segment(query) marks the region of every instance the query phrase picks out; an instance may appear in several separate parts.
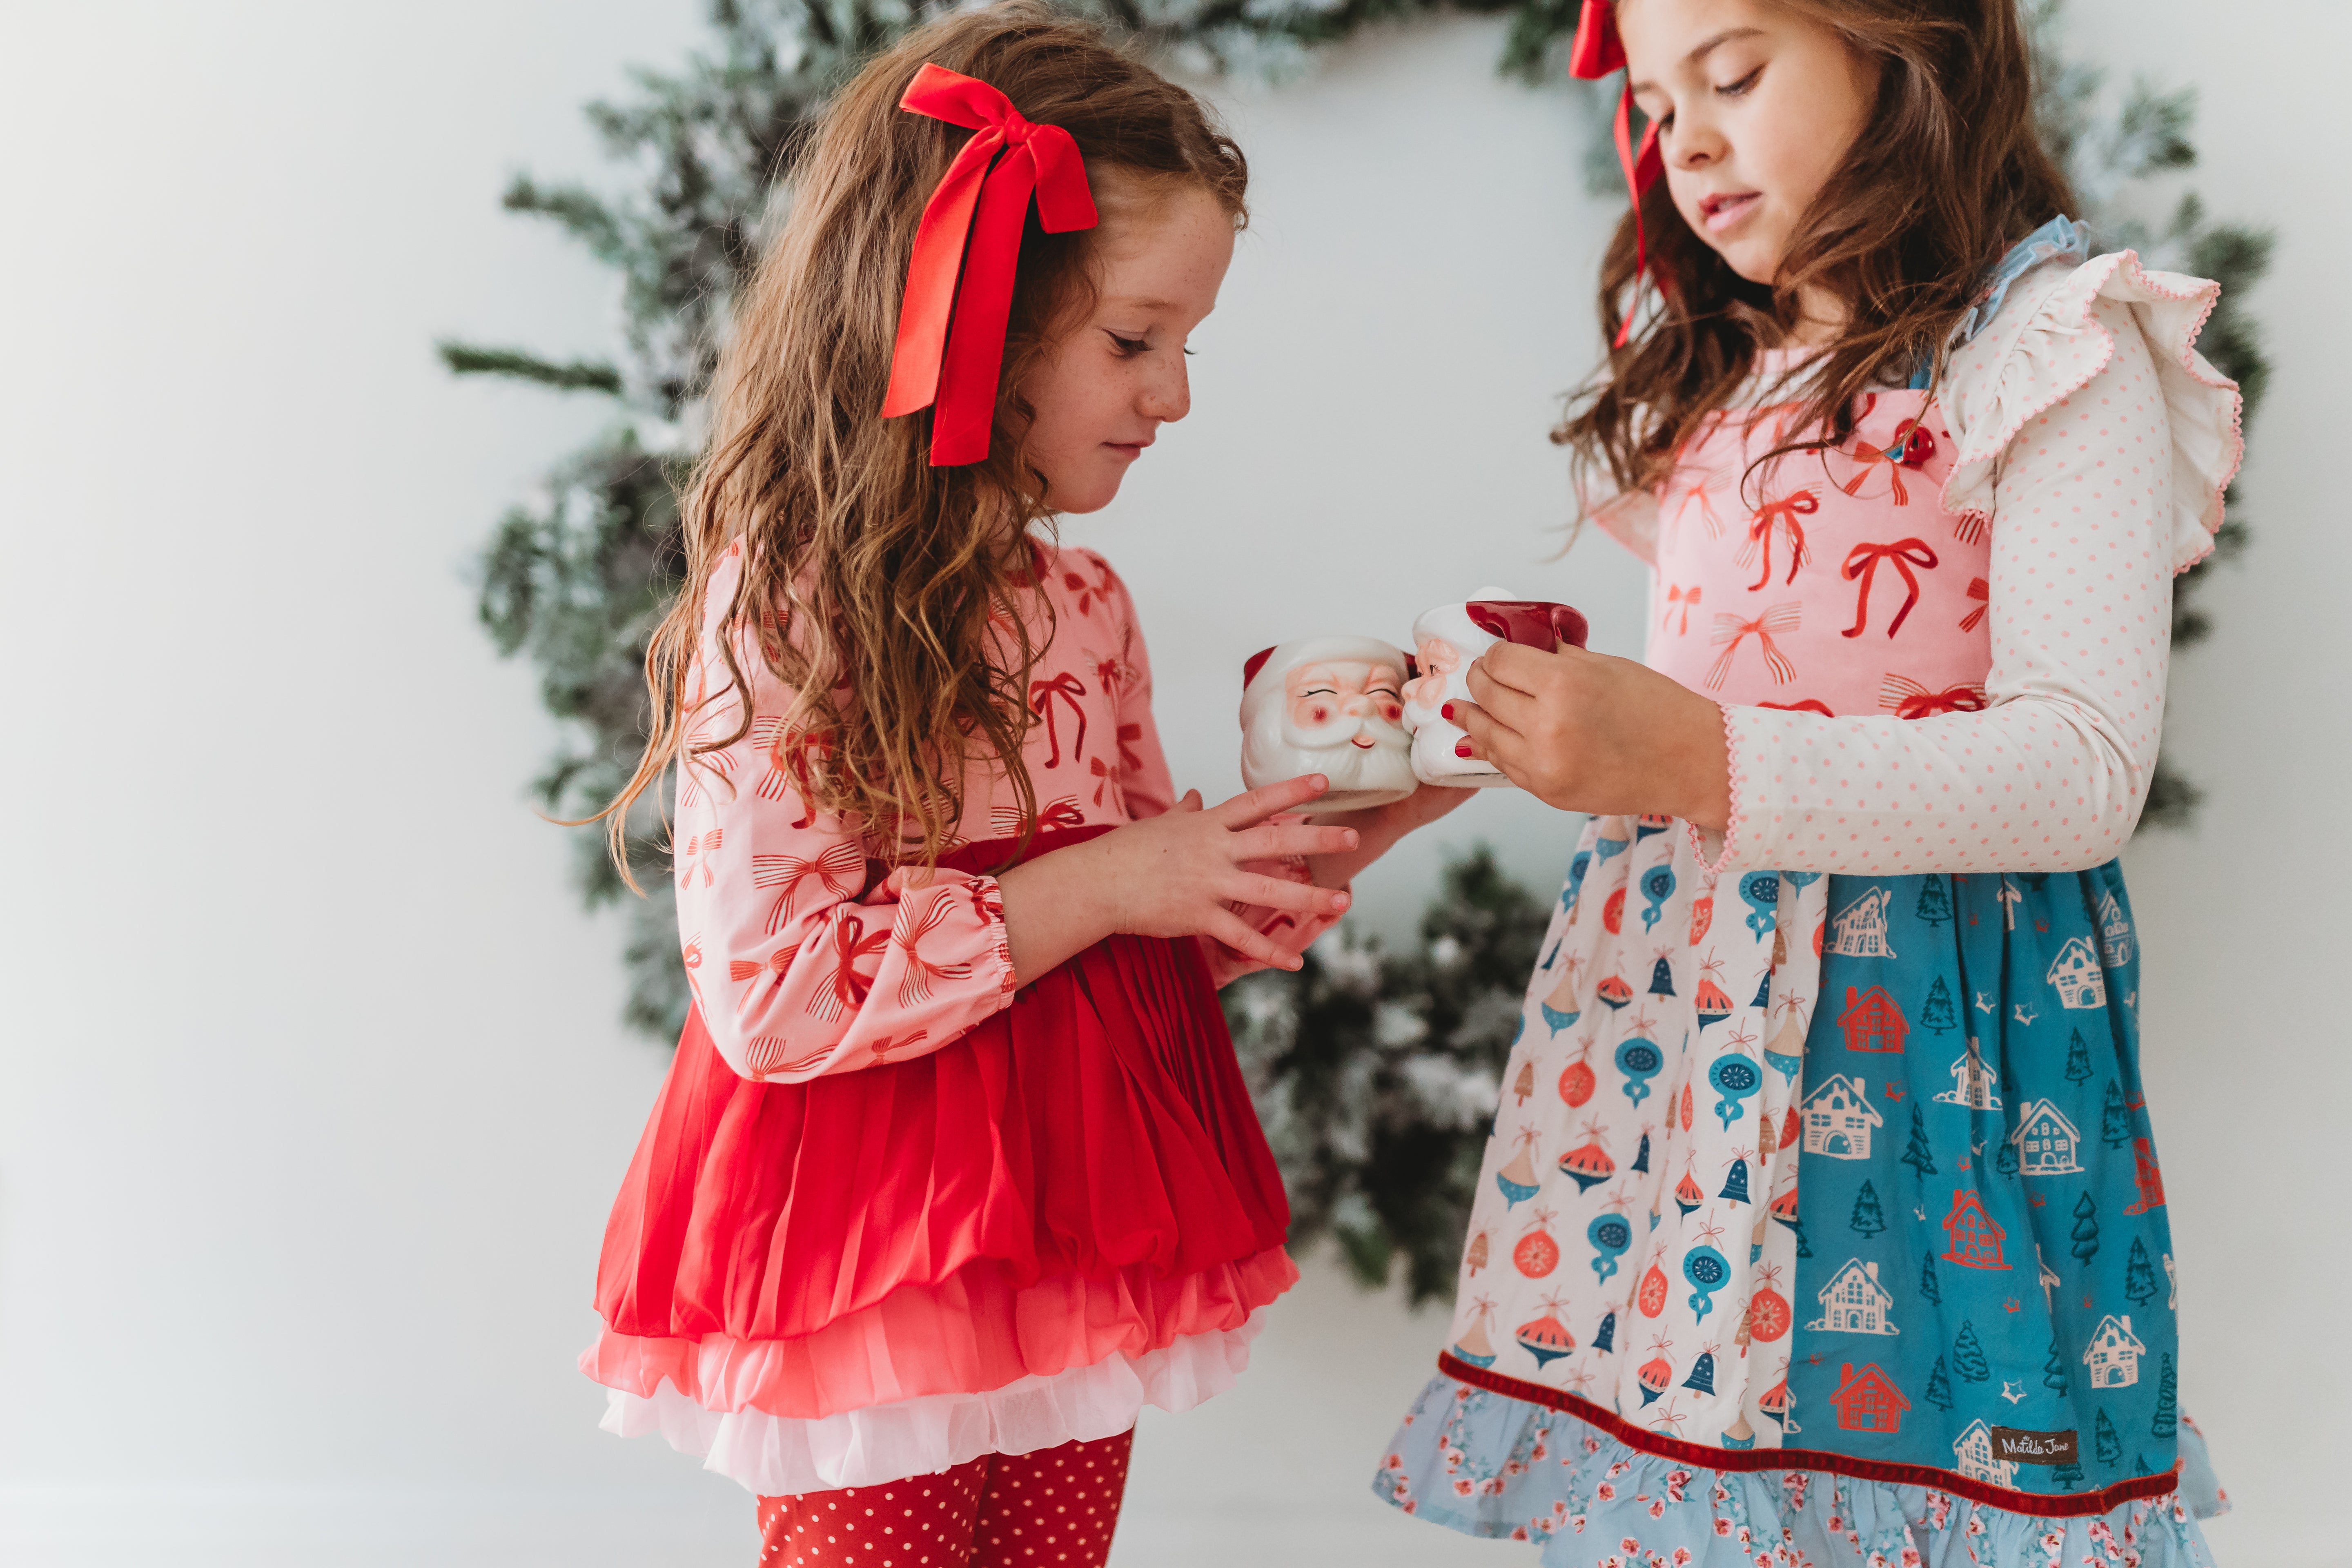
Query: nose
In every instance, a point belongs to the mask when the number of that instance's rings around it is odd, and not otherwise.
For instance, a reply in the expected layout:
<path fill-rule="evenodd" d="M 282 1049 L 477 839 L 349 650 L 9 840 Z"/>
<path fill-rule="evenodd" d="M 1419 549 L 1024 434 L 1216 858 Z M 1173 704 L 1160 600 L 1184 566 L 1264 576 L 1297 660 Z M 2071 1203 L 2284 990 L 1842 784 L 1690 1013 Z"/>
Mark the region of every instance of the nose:
<path fill-rule="evenodd" d="M 1705 111 L 1678 110 L 1674 124 L 1661 137 L 1662 151 L 1670 165 L 1688 172 L 1703 169 L 1723 159 L 1728 148 L 1719 128 Z"/>
<path fill-rule="evenodd" d="M 1165 368 L 1155 366 L 1143 385 L 1138 399 L 1138 412 L 1159 423 L 1174 423 L 1185 417 L 1190 409 L 1189 374 L 1181 350 L 1166 354 L 1150 356 L 1169 362 Z"/>

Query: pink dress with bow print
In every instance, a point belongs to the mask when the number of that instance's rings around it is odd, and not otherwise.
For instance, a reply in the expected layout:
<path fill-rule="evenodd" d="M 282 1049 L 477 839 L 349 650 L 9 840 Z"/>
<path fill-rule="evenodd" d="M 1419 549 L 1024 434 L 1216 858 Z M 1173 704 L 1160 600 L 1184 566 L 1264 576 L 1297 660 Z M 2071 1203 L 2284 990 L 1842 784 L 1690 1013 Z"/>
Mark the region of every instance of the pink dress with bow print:
<path fill-rule="evenodd" d="M 607 1326 L 581 1364 L 609 1390 L 608 1430 L 656 1432 L 763 1496 L 863 1486 L 944 1470 L 986 1453 L 1024 1453 L 1128 1431 L 1143 1404 L 1185 1409 L 1228 1385 L 1244 1364 L 1258 1311 L 1292 1283 L 1286 1200 L 1226 1034 L 1214 987 L 1252 966 L 1221 944 L 1114 936 L 1016 991 L 996 878 L 1020 828 L 1020 798 L 1000 770 L 973 769 L 950 849 L 934 871 L 898 863 L 898 847 L 807 805 L 795 789 L 793 749 L 824 742 L 787 727 L 791 698 L 744 638 L 736 653 L 751 686 L 749 725 L 732 699 L 700 714 L 697 735 L 740 738 L 682 771 L 675 829 L 677 908 L 694 1011 L 608 1226 L 595 1301 Z M 1176 796 L 1150 714 L 1150 669 L 1127 589 L 1099 555 L 1040 547 L 1025 764 L 1041 812 L 1032 858 L 1170 808 Z M 1297 951 L 1330 923 L 1244 910 L 1244 917 Z M 741 563 L 733 551 L 712 575 L 707 605 L 731 604 Z M 715 612 L 691 682 L 719 667 Z M 1260 868 L 1303 879 L 1297 863 Z"/>

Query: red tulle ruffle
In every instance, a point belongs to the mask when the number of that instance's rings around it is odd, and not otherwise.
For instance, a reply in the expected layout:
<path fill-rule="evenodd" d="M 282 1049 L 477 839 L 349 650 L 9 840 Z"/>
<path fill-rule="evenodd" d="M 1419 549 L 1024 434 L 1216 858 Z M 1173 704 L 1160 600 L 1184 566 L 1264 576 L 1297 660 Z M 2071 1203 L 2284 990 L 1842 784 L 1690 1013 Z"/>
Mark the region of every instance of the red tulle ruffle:
<path fill-rule="evenodd" d="M 692 1016 L 608 1224 L 595 1300 L 609 1331 L 584 1363 L 607 1384 L 643 1393 L 664 1378 L 780 1413 L 820 1415 L 873 1397 L 984 1388 L 1118 1350 L 1153 1350 L 1181 1335 L 1237 1326 L 1296 1277 L 1281 1249 L 1289 1212 L 1196 944 L 1123 936 L 1100 942 L 1021 991 L 1009 1006 L 937 1053 L 803 1083 L 751 1083 L 727 1067 Z M 1092 832 L 1040 836 L 1034 855 Z M 715 1364 L 703 1348 L 714 1334 L 724 1347 Z M 909 1372 L 928 1360 L 953 1372 Z"/>

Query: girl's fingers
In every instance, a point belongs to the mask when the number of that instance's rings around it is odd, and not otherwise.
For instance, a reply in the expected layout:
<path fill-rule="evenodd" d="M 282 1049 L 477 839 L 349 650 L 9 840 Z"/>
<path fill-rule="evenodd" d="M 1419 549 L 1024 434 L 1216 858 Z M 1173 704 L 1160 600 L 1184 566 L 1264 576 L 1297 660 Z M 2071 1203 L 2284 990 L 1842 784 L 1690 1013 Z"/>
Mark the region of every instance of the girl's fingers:
<path fill-rule="evenodd" d="M 1300 776 L 1244 793 L 1223 803 L 1214 811 L 1227 827 L 1237 829 L 1251 826 L 1269 816 L 1294 810 L 1325 794 L 1329 784 L 1326 776 L 1318 773 Z"/>
<path fill-rule="evenodd" d="M 1490 718 L 1513 730 L 1524 730 L 1538 708 L 1538 699 L 1486 672 L 1483 660 L 1470 671 L 1467 682 L 1479 708 Z M 1530 650 L 1516 649 L 1524 654 Z"/>
<path fill-rule="evenodd" d="M 1311 914 L 1337 914 L 1344 911 L 1351 900 L 1346 892 L 1263 875 L 1244 873 L 1227 885 L 1224 895 L 1233 901 L 1275 910 Z"/>
<path fill-rule="evenodd" d="M 1227 910 L 1221 909 L 1204 933 L 1249 959 L 1284 970 L 1295 970 L 1302 966 L 1303 960 L 1283 950 L 1269 938 Z"/>
<path fill-rule="evenodd" d="M 1185 792 L 1171 809 L 1172 813 L 1201 812 L 1203 808 L 1203 800 L 1200 791 L 1195 787 Z"/>
<path fill-rule="evenodd" d="M 1485 678 L 1498 687 L 1532 696 L 1538 689 L 1542 678 L 1564 656 L 1561 651 L 1545 651 L 1508 643 L 1498 643 L 1489 647 L 1473 666 L 1470 679 L 1475 681 L 1483 671 Z M 1570 646 L 1566 653 L 1582 653 Z M 1492 701 L 1482 694 L 1481 701 Z"/>
<path fill-rule="evenodd" d="M 1358 847 L 1360 838 L 1355 829 L 1299 824 L 1263 825 L 1234 834 L 1230 846 L 1234 860 L 1243 861 L 1277 858 L 1285 857 L 1345 853 Z"/>

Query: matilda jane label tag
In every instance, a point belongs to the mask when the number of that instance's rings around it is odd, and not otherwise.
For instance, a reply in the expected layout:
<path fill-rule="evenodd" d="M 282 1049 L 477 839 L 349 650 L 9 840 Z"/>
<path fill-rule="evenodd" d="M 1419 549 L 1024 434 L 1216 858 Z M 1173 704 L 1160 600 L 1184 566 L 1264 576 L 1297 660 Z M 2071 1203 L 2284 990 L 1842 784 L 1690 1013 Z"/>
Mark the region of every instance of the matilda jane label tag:
<path fill-rule="evenodd" d="M 2034 1431 L 1995 1426 L 1989 1428 L 1994 1461 L 2040 1466 L 2055 1466 L 2078 1462 L 2078 1441 L 2076 1430 Z"/>

